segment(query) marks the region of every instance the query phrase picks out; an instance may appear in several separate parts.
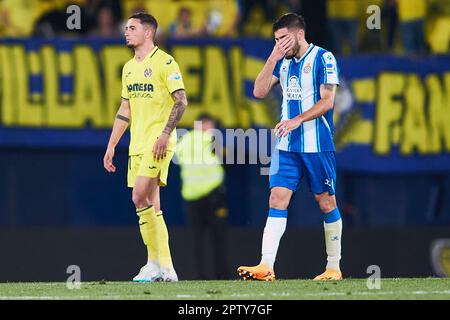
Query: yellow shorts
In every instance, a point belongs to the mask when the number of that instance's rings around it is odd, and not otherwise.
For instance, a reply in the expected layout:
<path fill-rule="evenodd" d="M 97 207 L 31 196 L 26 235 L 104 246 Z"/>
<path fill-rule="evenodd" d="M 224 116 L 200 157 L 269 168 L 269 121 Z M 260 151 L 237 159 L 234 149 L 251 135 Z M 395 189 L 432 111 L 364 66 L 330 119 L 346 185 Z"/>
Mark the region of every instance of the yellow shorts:
<path fill-rule="evenodd" d="M 151 151 L 144 154 L 136 155 L 129 156 L 128 165 L 128 173 L 127 177 L 128 183 L 128 187 L 134 188 L 136 177 L 140 176 L 152 178 L 156 178 L 159 174 L 159 186 L 167 186 L 167 179 L 170 163 L 174 153 L 173 151 L 167 151 L 166 157 L 163 159 L 158 161 L 154 160 L 153 155 Z"/>

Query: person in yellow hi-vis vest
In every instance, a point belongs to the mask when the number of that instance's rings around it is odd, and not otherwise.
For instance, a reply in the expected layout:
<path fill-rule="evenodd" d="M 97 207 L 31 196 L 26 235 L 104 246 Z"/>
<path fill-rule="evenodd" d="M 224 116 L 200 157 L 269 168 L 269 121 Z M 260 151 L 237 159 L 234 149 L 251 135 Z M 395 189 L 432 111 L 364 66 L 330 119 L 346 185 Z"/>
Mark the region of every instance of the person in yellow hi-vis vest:
<path fill-rule="evenodd" d="M 215 121 L 207 115 L 201 115 L 194 124 L 194 128 L 183 136 L 177 146 L 176 158 L 181 168 L 182 189 L 181 193 L 184 200 L 189 222 L 192 228 L 194 247 L 194 255 L 198 279 L 208 279 L 212 277 L 216 279 L 228 279 L 227 264 L 227 241 L 228 227 L 227 223 L 228 211 L 226 204 L 224 183 L 225 173 L 221 163 L 221 150 L 214 150 L 214 137 L 210 130 L 215 129 Z M 205 262 L 205 243 L 211 243 L 214 262 L 214 269 L 207 273 L 206 266 L 210 264 Z M 210 230 L 212 238 L 210 242 L 205 239 L 205 233 Z"/>

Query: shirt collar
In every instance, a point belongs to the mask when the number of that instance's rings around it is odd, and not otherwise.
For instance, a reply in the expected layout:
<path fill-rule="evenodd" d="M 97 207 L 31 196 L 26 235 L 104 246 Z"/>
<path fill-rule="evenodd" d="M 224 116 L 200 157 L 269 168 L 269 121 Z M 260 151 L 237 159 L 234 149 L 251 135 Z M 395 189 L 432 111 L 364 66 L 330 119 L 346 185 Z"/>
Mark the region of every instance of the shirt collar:
<path fill-rule="evenodd" d="M 313 43 L 310 43 L 309 47 L 305 53 L 304 53 L 302 57 L 298 59 L 295 57 L 293 57 L 294 61 L 297 63 L 298 63 L 304 59 L 312 50 L 315 46 Z"/>

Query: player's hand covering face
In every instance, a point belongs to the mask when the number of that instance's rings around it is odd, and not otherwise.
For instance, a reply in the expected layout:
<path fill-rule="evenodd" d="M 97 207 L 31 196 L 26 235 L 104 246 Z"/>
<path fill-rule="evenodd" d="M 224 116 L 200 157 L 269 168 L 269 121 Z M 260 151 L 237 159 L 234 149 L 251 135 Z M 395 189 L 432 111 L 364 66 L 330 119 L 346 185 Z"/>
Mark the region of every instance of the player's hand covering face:
<path fill-rule="evenodd" d="M 294 29 L 290 30 L 286 28 L 283 28 L 276 31 L 275 34 L 276 46 L 275 44 L 274 51 L 277 48 L 278 53 L 284 55 L 280 56 L 276 55 L 280 61 L 283 57 L 290 59 L 294 57 L 298 52 L 300 50 L 299 39 L 297 38 L 302 31 Z"/>
<path fill-rule="evenodd" d="M 286 33 L 282 35 L 278 38 L 276 36 L 276 43 L 271 54 L 271 58 L 272 58 L 277 61 L 280 60 L 285 57 L 287 53 L 292 50 L 292 49 L 294 45 L 294 39 L 293 35 L 287 32 Z"/>

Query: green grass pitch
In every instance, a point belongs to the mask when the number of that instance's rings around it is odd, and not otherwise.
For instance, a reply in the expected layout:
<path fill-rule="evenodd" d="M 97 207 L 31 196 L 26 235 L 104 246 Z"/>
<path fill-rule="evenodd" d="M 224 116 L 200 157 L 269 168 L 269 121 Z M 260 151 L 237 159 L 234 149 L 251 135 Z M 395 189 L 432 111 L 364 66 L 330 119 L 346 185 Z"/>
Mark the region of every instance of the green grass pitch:
<path fill-rule="evenodd" d="M 274 282 L 262 282 L 237 280 L 227 281 L 180 281 L 176 283 L 143 283 L 121 282 L 82 282 L 80 289 L 68 289 L 65 283 L 0 283 L 0 300 L 47 299 L 51 300 L 58 299 L 132 299 L 173 300 L 285 300 L 354 299 L 378 299 L 388 300 L 403 299 L 443 299 L 450 300 L 450 278 L 402 278 L 400 279 L 381 279 L 381 289 L 368 289 L 366 279 L 347 279 L 337 282 L 316 282 L 309 280 L 278 280 Z"/>

